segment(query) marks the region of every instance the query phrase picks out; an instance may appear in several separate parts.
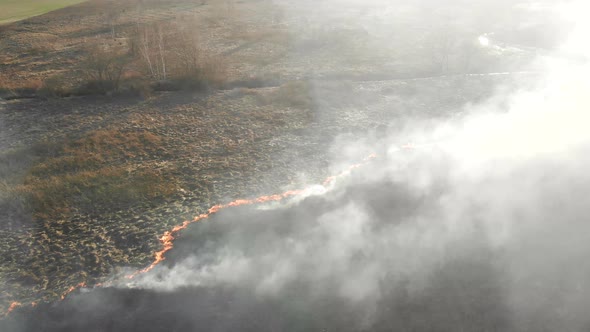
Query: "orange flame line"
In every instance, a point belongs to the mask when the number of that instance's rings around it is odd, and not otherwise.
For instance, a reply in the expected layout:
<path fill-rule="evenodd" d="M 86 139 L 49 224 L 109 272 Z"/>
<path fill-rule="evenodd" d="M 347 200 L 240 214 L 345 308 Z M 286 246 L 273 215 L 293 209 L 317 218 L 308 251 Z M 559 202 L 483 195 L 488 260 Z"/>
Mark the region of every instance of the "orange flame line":
<path fill-rule="evenodd" d="M 69 294 L 77 289 L 87 286 L 85 282 L 80 282 L 80 283 L 74 286 L 72 286 L 67 290 L 60 296 L 60 300 L 64 300 Z M 6 317 L 16 309 L 20 307 L 24 306 L 21 302 L 13 301 L 15 302 L 11 302 L 11 303 L 6 311 L 3 316 Z M 34 301 L 29 304 L 31 307 L 35 307 L 38 305 L 38 301 Z"/>
<path fill-rule="evenodd" d="M 5 317 L 7 316 L 13 311 L 17 308 L 22 306 L 22 303 L 15 301 L 13 302 L 12 302 L 7 310 L 4 315 Z"/>
<path fill-rule="evenodd" d="M 72 286 L 66 291 L 61 295 L 60 299 L 63 300 L 72 292 L 75 291 L 75 290 L 86 286 L 86 283 L 84 282 L 80 282 L 80 283 L 74 286 Z M 37 304 L 33 305 L 34 306 Z"/>
<path fill-rule="evenodd" d="M 179 225 L 174 226 L 172 229 L 163 233 L 159 240 L 162 244 L 162 249 L 154 253 L 154 261 L 148 266 L 124 277 L 132 280 L 136 276 L 150 271 L 163 261 L 165 260 L 165 254 L 173 248 L 173 243 L 178 232 L 185 229 L 191 224 L 201 221 L 226 208 L 280 201 L 290 197 L 301 195 L 310 189 L 299 189 L 297 190 L 292 190 L 277 194 L 261 196 L 253 199 L 238 199 L 228 203 L 215 205 L 209 208 L 207 212 L 194 217 L 192 220 L 188 220 Z M 325 187 L 337 179 L 347 175 L 353 170 L 359 168 L 378 156 L 374 152 L 368 156 L 360 163 L 349 166 L 347 169 L 335 175 L 327 177 L 321 184 Z M 72 286 L 61 295 L 60 299 L 64 300 L 69 294 L 78 289 L 86 286 L 86 282 L 80 282 L 79 284 Z M 11 303 L 4 315 L 6 317 L 17 308 L 24 305 L 17 301 Z M 109 286 L 111 282 L 99 283 L 94 285 L 95 288 Z M 39 303 L 33 301 L 30 305 L 34 307 Z M 408 145 L 402 148 L 412 148 L 412 146 Z"/>
<path fill-rule="evenodd" d="M 131 279 L 140 274 L 146 273 L 165 260 L 165 253 L 169 251 L 173 248 L 173 243 L 175 239 L 175 235 L 182 230 L 186 229 L 191 224 L 201 221 L 222 210 L 229 207 L 234 207 L 257 204 L 275 201 L 280 201 L 286 198 L 301 194 L 306 190 L 292 190 L 279 194 L 261 196 L 254 199 L 240 199 L 224 204 L 215 205 L 208 209 L 207 213 L 201 214 L 195 217 L 191 220 L 184 221 L 183 223 L 174 227 L 170 230 L 165 232 L 159 239 L 162 244 L 162 249 L 158 251 L 154 254 L 155 259 L 150 265 L 145 268 L 126 276 L 126 278 Z"/>
<path fill-rule="evenodd" d="M 185 229 L 191 224 L 203 220 L 225 208 L 256 204 L 275 201 L 280 201 L 286 198 L 299 195 L 307 191 L 309 189 L 300 189 L 298 190 L 292 190 L 277 194 L 261 196 L 254 199 L 238 199 L 226 204 L 215 205 L 210 208 L 207 213 L 201 214 L 195 217 L 191 220 L 185 221 L 181 224 L 176 226 L 169 231 L 166 231 L 160 238 L 163 248 L 159 251 L 155 253 L 155 259 L 150 265 L 125 277 L 131 279 L 140 274 L 146 273 L 151 270 L 160 263 L 165 260 L 164 254 L 173 248 L 174 235 L 180 231 Z M 362 163 L 352 165 L 346 170 L 334 176 L 330 176 L 323 181 L 323 186 L 326 186 L 338 178 L 349 174 L 354 169 L 361 167 L 377 156 L 375 152 L 364 158 Z"/>

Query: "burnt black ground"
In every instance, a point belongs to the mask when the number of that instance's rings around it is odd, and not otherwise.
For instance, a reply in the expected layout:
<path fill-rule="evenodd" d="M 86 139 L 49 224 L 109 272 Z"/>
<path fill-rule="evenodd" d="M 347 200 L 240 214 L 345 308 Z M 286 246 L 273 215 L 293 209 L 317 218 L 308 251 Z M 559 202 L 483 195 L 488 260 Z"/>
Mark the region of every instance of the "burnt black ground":
<path fill-rule="evenodd" d="M 484 238 L 477 236 L 461 246 L 469 248 L 440 261 L 423 290 L 413 293 L 407 285 L 412 281 L 384 277 L 380 282 L 378 295 L 369 297 L 365 302 L 375 304 L 375 310 L 370 310 L 344 297 L 337 291 L 338 279 L 318 279 L 311 277 L 313 271 L 300 270 L 276 292 L 262 293 L 254 289 L 259 280 L 244 280 L 214 285 L 181 287 L 170 291 L 147 289 L 110 288 L 87 290 L 73 293 L 63 301 L 40 305 L 33 309 L 17 309 L 0 327 L 2 331 L 285 331 L 455 331 L 459 330 L 502 331 L 510 330 L 510 315 L 505 303 L 498 270 Z M 319 226 L 326 214 L 354 202 L 364 202 L 370 218 L 368 233 L 377 234 L 397 225 L 411 222 L 417 211 L 435 211 L 436 194 L 414 195 L 401 183 L 379 181 L 338 189 L 323 196 L 312 196 L 293 206 L 261 211 L 255 207 L 243 207 L 224 210 L 203 223 L 195 224 L 183 232 L 164 264 L 170 268 L 184 263 L 184 259 L 191 256 L 200 258 L 199 265 L 213 264 L 216 256 L 228 246 L 253 258 L 264 253 L 283 250 L 286 239 L 305 242 L 309 231 Z M 357 255 L 349 263 L 360 270 L 382 255 L 361 247 Z M 300 266 L 313 267 L 317 257 L 311 255 Z M 156 268 L 151 274 L 167 274 Z M 317 251 L 327 250 L 318 243 Z M 386 271 L 392 271 L 392 267 L 382 267 Z"/>

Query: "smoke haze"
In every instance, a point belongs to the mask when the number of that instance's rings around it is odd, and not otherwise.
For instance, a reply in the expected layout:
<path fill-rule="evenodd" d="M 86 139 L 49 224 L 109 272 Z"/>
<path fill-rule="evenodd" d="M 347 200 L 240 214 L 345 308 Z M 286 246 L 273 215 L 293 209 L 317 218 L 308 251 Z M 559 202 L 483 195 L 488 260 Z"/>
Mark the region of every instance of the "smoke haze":
<path fill-rule="evenodd" d="M 589 220 L 590 192 L 589 71 L 587 38 L 589 30 L 583 15 L 589 8 L 583 1 L 560 4 L 548 2 L 529 3 L 531 12 L 546 7 L 567 26 L 568 38 L 561 38 L 561 46 L 540 53 L 526 65 L 534 75 L 494 87 L 493 93 L 474 103 L 465 103 L 449 116 L 405 116 L 363 135 L 343 135 L 335 138 L 332 147 L 334 174 L 375 151 L 377 158 L 310 196 L 271 206 L 228 208 L 182 232 L 164 263 L 132 280 L 115 279 L 115 287 L 82 291 L 55 305 L 41 305 L 29 314 L 37 318 L 20 323 L 18 314 L 12 321 L 14 329 L 56 331 L 160 331 L 233 331 L 308 331 L 313 330 L 360 331 L 584 331 L 590 329 L 590 319 L 586 312 L 590 302 Z M 370 22 L 376 11 L 385 16 L 381 2 L 345 2 L 366 14 L 357 22 L 371 37 L 369 45 L 386 37 L 385 19 Z M 479 47 L 496 47 L 499 53 L 511 47 L 496 41 L 493 33 Z M 483 10 L 511 7 L 509 2 L 488 2 L 471 6 Z M 319 16 L 340 1 L 319 1 Z M 314 96 L 319 104 L 332 102 L 318 90 Z M 432 1 L 424 1 L 422 6 L 436 8 Z M 551 45 L 555 36 L 541 42 Z M 305 4 L 296 4 L 293 15 Z"/>

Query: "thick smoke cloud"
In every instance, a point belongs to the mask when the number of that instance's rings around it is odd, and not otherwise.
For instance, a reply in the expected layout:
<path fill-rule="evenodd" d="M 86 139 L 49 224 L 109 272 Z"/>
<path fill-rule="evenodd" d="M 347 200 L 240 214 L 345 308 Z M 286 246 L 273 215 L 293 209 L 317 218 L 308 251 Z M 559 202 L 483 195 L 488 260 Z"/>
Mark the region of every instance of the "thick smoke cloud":
<path fill-rule="evenodd" d="M 53 307 L 45 305 L 35 310 L 36 319 L 27 321 L 26 331 L 43 327 L 51 331 L 89 329 L 161 331 L 166 324 L 173 330 L 290 330 L 335 329 L 344 331 L 405 329 L 438 327 L 451 330 L 459 326 L 475 329 L 481 326 L 505 326 L 508 321 L 502 288 L 496 277 L 498 272 L 483 232 L 475 227 L 452 230 L 444 222 L 432 223 L 439 211 L 440 192 L 417 192 L 400 181 L 372 181 L 355 184 L 360 178 L 325 195 L 308 197 L 293 207 L 262 211 L 252 208 L 227 210 L 182 234 L 164 266 L 116 289 L 95 290 L 74 295 Z M 128 286 L 140 287 L 129 291 Z M 438 183 L 442 189 L 447 185 Z"/>
<path fill-rule="evenodd" d="M 586 330 L 590 323 L 583 313 L 590 300 L 588 295 L 590 268 L 584 257 L 590 252 L 586 239 L 590 226 L 586 212 L 590 195 L 590 179 L 587 173 L 590 134 L 587 130 L 589 98 L 587 51 L 584 37 L 588 29 L 575 14 L 584 12 L 585 4 L 576 3 L 553 8 L 560 14 L 572 19 L 569 37 L 556 53 L 538 57 L 532 67 L 543 70 L 534 86 L 495 96 L 480 104 L 466 106 L 465 117 L 419 130 L 420 123 L 415 123 L 405 131 L 392 132 L 384 138 L 340 145 L 335 150 L 353 155 L 372 149 L 380 152 L 379 160 L 365 168 L 324 196 L 310 198 L 288 209 L 255 213 L 251 216 L 240 211 L 234 216 L 223 215 L 196 229 L 197 238 L 184 237 L 181 245 L 190 257 L 138 281 L 138 286 L 157 289 L 174 289 L 178 287 L 227 285 L 248 289 L 259 296 L 289 301 L 285 291 L 294 285 L 305 285 L 301 296 L 309 306 L 318 298 L 337 298 L 341 306 L 352 306 L 353 329 L 374 329 L 392 317 L 398 328 L 416 327 L 412 314 L 440 329 L 470 326 L 474 329 L 555 330 Z M 401 149 L 398 142 L 419 142 L 411 149 Z M 427 306 L 422 313 L 412 305 Z M 396 315 L 386 309 L 397 305 Z"/>
<path fill-rule="evenodd" d="M 460 118 L 435 122 L 407 121 L 405 128 L 394 127 L 360 141 L 337 138 L 334 149 L 338 154 L 335 170 L 370 151 L 378 152 L 377 159 L 338 181 L 325 192 L 271 208 L 244 207 L 225 210 L 183 232 L 163 264 L 136 279 L 116 282 L 117 287 L 81 292 L 56 305 L 43 305 L 25 314 L 35 318 L 21 321 L 17 315 L 12 322 L 24 330 L 70 331 L 140 331 L 227 331 L 234 330 L 279 331 L 308 330 L 367 331 L 584 331 L 590 329 L 590 319 L 585 312 L 590 304 L 589 219 L 586 207 L 590 206 L 590 133 L 587 129 L 590 83 L 586 37 L 589 30 L 575 14 L 589 8 L 581 2 L 555 7 L 559 14 L 572 18 L 570 36 L 556 52 L 538 57 L 532 67 L 544 70 L 535 83 L 506 94 L 505 89 L 483 102 L 465 107 Z M 400 142 L 416 142 L 405 148 Z"/>

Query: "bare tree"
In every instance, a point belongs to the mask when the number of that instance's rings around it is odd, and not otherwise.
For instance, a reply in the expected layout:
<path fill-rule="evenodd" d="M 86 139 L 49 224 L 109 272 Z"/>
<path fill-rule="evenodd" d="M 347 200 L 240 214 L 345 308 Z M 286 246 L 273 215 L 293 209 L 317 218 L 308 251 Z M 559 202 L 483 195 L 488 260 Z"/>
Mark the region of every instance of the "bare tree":
<path fill-rule="evenodd" d="M 138 55 L 148 75 L 154 80 L 174 80 L 184 85 L 199 86 L 207 86 L 213 81 L 217 82 L 222 81 L 224 71 L 219 59 L 215 59 L 205 56 L 199 44 L 198 33 L 200 28 L 193 16 L 186 16 L 178 19 L 174 22 L 166 21 L 138 24 L 136 34 L 132 42 L 132 52 Z"/>
<path fill-rule="evenodd" d="M 126 55 L 119 54 L 106 46 L 98 46 L 88 50 L 87 55 L 83 62 L 82 61 L 81 70 L 87 79 L 89 84 L 103 92 L 110 91 L 116 91 L 119 87 L 120 80 L 128 62 L 128 59 Z"/>
<path fill-rule="evenodd" d="M 201 52 L 199 48 L 198 36 L 194 31 L 198 31 L 198 27 L 194 26 L 191 21 L 184 21 L 181 26 L 176 26 L 176 37 L 171 42 L 171 49 L 177 61 L 178 70 L 188 74 L 194 74 L 196 70 L 199 66 L 201 61 L 200 60 Z"/>
<path fill-rule="evenodd" d="M 151 77 L 160 80 L 167 79 L 168 75 L 167 63 L 167 46 L 168 38 L 166 32 L 166 26 L 162 23 L 158 22 L 149 25 L 147 24 L 138 24 L 136 36 L 133 43 L 138 50 L 141 58 L 146 66 L 148 72 Z"/>
<path fill-rule="evenodd" d="M 167 77 L 166 66 L 166 62 L 164 54 L 164 45 L 163 47 L 164 41 L 164 35 L 161 23 L 156 25 L 156 29 L 158 40 L 158 49 L 160 57 L 162 71 L 161 69 L 161 78 L 165 80 Z"/>
<path fill-rule="evenodd" d="M 449 72 L 452 53 L 455 51 L 456 41 L 455 35 L 449 25 L 444 25 L 432 30 L 437 32 L 436 33 L 430 42 L 432 60 L 434 65 L 437 67 L 440 73 L 445 73 Z"/>
<path fill-rule="evenodd" d="M 138 24 L 137 29 L 137 38 L 136 38 L 140 55 L 142 59 L 146 65 L 150 75 L 151 76 L 156 78 L 157 74 L 152 60 L 151 53 L 150 37 L 149 30 L 147 26 L 142 26 Z"/>
<path fill-rule="evenodd" d="M 106 14 L 106 20 L 105 20 L 108 25 L 110 30 L 111 38 L 116 38 L 116 27 L 120 14 L 117 8 L 111 7 L 110 7 Z"/>

